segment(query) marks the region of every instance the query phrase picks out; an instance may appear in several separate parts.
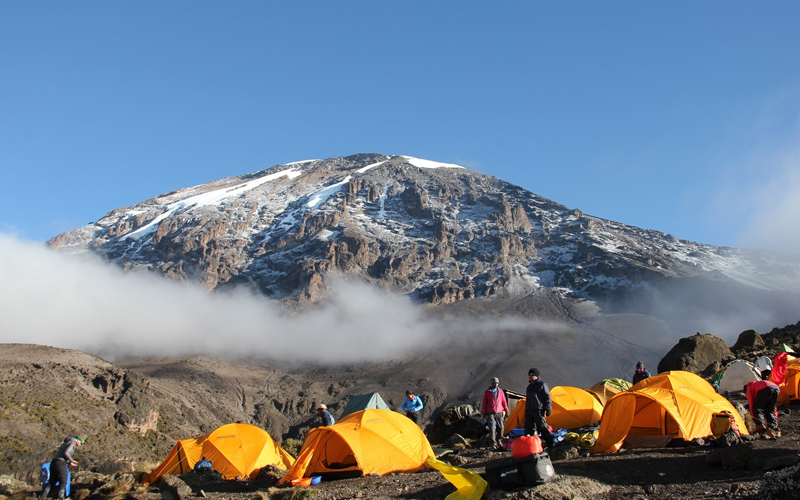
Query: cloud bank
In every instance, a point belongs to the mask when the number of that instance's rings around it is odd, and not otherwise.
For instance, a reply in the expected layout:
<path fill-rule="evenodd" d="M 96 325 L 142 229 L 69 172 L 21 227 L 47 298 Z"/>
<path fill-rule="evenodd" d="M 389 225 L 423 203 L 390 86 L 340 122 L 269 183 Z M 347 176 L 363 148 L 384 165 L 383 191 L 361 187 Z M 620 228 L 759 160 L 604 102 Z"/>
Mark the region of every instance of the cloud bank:
<path fill-rule="evenodd" d="M 425 310 L 404 297 L 361 284 L 341 281 L 335 284 L 326 302 L 302 313 L 289 314 L 267 299 L 242 290 L 214 294 L 195 284 L 172 282 L 154 274 L 128 273 L 89 254 L 67 255 L 51 250 L 43 245 L 22 241 L 12 236 L 0 235 L 0 324 L 0 342 L 40 344 L 89 352 L 110 359 L 144 356 L 171 356 L 200 354 L 236 357 L 263 356 L 286 360 L 328 363 L 375 361 L 401 357 L 411 351 L 431 346 L 457 331 L 463 340 L 480 335 L 482 325 L 465 321 L 458 324 L 428 316 Z M 503 327 L 493 321 L 492 328 Z"/>
<path fill-rule="evenodd" d="M 3 234 L 0 238 L 0 252 L 4 257 L 0 263 L 0 325 L 1 342 L 34 343 L 99 353 L 108 357 L 208 353 L 238 356 L 263 354 L 281 358 L 349 361 L 379 358 L 399 353 L 430 336 L 432 326 L 420 317 L 421 311 L 409 301 L 349 283 L 338 283 L 332 302 L 308 314 L 290 316 L 264 298 L 240 290 L 229 293 L 212 293 L 191 283 L 174 283 L 155 275 L 126 273 L 89 255 L 63 255 L 38 244 L 27 243 Z"/>

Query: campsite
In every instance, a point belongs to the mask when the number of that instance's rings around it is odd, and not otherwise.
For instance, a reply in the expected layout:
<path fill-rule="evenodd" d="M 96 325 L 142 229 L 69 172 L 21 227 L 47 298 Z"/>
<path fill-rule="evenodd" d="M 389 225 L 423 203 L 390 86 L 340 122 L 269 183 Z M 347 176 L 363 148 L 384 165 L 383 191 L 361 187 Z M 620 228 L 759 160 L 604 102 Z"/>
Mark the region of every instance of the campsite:
<path fill-rule="evenodd" d="M 443 499 L 458 493 L 446 473 L 468 483 L 478 478 L 488 481 L 480 496 L 452 496 L 448 498 L 548 498 L 765 498 L 765 482 L 781 473 L 800 474 L 800 408 L 797 404 L 797 360 L 791 353 L 782 352 L 778 340 L 798 346 L 798 325 L 790 325 L 744 347 L 739 346 L 724 359 L 708 364 L 701 349 L 681 355 L 686 369 L 655 374 L 633 386 L 623 380 L 605 379 L 585 388 L 555 385 L 551 390 L 554 407 L 550 422 L 583 427 L 575 432 L 559 432 L 560 441 L 548 452 L 555 472 L 554 481 L 539 485 L 493 482 L 490 472 L 511 462 L 514 449 L 490 449 L 475 406 L 468 404 L 449 406 L 420 427 L 397 411 L 397 402 L 375 391 L 355 395 L 336 407 L 337 422 L 330 427 L 308 428 L 302 446 L 290 447 L 286 436 L 272 436 L 258 426 L 234 422 L 193 434 L 177 431 L 170 433 L 178 439 L 157 454 L 157 462 L 118 462 L 112 456 L 130 456 L 123 440 L 109 449 L 113 434 L 97 432 L 79 452 L 82 465 L 72 471 L 72 498 L 131 498 L 153 500 L 199 496 L 219 500 L 306 498 L 332 499 L 367 498 Z M 782 436 L 774 440 L 757 433 L 744 410 L 746 400 L 740 391 L 718 393 L 711 382 L 722 378 L 727 368 L 741 365 L 737 359 L 754 359 L 765 354 L 776 360 L 772 373 L 785 373 L 779 419 Z M 35 495 L 36 474 L 24 468 L 0 478 L 0 494 L 20 500 Z M 720 410 L 729 412 L 742 434 L 740 444 L 728 440 L 731 432 L 711 438 L 711 423 Z M 109 369 L 99 358 L 84 357 L 73 351 L 63 351 L 68 363 L 85 362 L 81 369 L 96 381 L 89 363 Z M 215 464 L 214 476 L 199 475 L 191 469 L 204 456 Z M 513 394 L 509 424 L 516 428 L 522 393 Z M 30 381 L 37 368 L 24 372 L 4 360 L 11 373 Z M 16 388 L 5 380 L 5 397 L 14 398 Z M 143 407 L 146 392 L 137 392 L 133 406 Z M 42 355 L 42 348 L 20 346 L 16 359 L 27 349 Z M 155 443 L 153 430 L 144 430 L 145 442 Z M 27 402 L 18 422 L 35 410 Z M 432 455 L 438 456 L 443 471 L 433 469 Z M 31 435 L 32 430 L 17 425 L 17 434 Z M 104 466 L 100 459 L 104 448 L 111 454 Z M 19 454 L 14 462 L 22 464 L 27 457 Z M 9 432 L 6 447 L 17 435 Z M 13 456 L 6 448 L 3 457 Z"/>

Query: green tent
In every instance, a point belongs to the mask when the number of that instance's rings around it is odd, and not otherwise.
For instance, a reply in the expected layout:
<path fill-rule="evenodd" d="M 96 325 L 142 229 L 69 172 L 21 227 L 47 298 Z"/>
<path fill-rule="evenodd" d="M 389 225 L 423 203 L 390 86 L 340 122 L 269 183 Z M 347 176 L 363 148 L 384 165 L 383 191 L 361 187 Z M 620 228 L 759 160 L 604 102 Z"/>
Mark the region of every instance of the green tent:
<path fill-rule="evenodd" d="M 376 391 L 368 394 L 351 396 L 348 401 L 344 410 L 340 417 L 340 419 L 354 412 L 369 409 L 378 409 L 391 410 L 379 393 Z"/>

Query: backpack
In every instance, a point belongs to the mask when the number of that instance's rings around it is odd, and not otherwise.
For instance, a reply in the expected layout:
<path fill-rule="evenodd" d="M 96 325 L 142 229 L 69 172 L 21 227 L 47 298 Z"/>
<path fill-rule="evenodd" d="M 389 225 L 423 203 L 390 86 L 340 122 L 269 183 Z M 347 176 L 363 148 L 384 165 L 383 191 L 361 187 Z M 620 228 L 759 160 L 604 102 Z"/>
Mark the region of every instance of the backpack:
<path fill-rule="evenodd" d="M 718 438 L 729 431 L 735 433 L 737 437 L 740 437 L 741 433 L 733 415 L 728 411 L 720 411 L 712 414 L 711 427 L 711 433 L 714 437 Z"/>

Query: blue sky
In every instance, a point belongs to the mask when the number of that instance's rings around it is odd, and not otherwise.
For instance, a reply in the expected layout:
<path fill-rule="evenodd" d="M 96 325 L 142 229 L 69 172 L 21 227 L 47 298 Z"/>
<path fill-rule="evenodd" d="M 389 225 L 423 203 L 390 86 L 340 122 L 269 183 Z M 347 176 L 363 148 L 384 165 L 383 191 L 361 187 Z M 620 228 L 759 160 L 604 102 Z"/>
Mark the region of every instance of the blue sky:
<path fill-rule="evenodd" d="M 607 2 L 371 1 L 223 2 L 175 1 L 0 2 L 0 231 L 37 242 L 98 219 L 109 211 L 176 189 L 293 161 L 371 152 L 408 155 L 459 164 L 503 179 L 591 215 L 667 232 L 681 238 L 718 245 L 759 247 L 800 252 L 800 11 L 800 1 Z"/>

